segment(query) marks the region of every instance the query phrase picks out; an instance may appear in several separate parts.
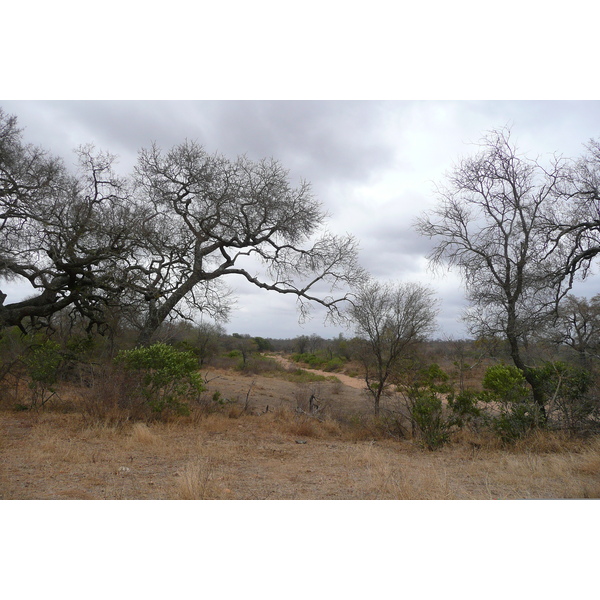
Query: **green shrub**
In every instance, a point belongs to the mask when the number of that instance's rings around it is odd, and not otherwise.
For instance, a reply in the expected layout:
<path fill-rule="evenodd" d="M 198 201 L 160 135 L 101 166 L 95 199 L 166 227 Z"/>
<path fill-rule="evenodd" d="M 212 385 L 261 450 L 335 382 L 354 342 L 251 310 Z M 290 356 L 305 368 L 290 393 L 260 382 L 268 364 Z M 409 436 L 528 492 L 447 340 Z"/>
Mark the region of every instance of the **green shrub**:
<path fill-rule="evenodd" d="M 491 399 L 505 403 L 519 402 L 524 400 L 528 397 L 530 392 L 523 374 L 520 370 L 513 366 L 500 364 L 491 366 L 487 369 L 482 382 L 484 389 L 491 393 Z"/>
<path fill-rule="evenodd" d="M 559 425 L 572 431 L 582 430 L 593 424 L 593 419 L 598 416 L 600 406 L 597 395 L 593 389 L 593 377 L 589 370 L 562 362 L 548 362 L 536 372 L 548 398 L 550 411 L 555 414 Z"/>
<path fill-rule="evenodd" d="M 434 450 L 439 448 L 447 442 L 450 434 L 451 422 L 444 417 L 442 401 L 433 389 L 422 389 L 412 400 L 411 411 L 411 415 L 420 432 L 421 438 L 426 447 L 430 450 Z"/>
<path fill-rule="evenodd" d="M 19 375 L 23 369 L 23 364 L 22 359 L 31 344 L 30 336 L 24 336 L 17 327 L 4 329 L 0 337 L 0 381 L 4 380 L 8 374 Z"/>
<path fill-rule="evenodd" d="M 538 407 L 533 402 L 524 401 L 520 402 L 516 402 L 506 407 L 501 407 L 499 415 L 491 417 L 490 422 L 492 430 L 496 432 L 503 442 L 508 443 L 512 443 L 524 437 L 536 427 L 541 422 L 541 415 Z"/>
<path fill-rule="evenodd" d="M 121 365 L 127 371 L 138 373 L 140 377 L 138 392 L 154 413 L 161 414 L 166 411 L 181 415 L 189 414 L 189 401 L 196 399 L 205 389 L 201 376 L 198 370 L 198 360 L 193 352 L 181 352 L 172 347 L 162 343 L 157 343 L 152 346 L 121 352 L 115 358 L 116 363 Z"/>
<path fill-rule="evenodd" d="M 24 335 L 17 327 L 4 330 L 0 338 L 0 382 L 12 374 L 14 390 L 11 395 L 16 402 L 15 409 L 20 410 L 27 410 L 31 408 L 41 407 L 57 395 L 55 386 L 64 361 L 60 345 L 54 341 L 48 339 L 43 333 L 32 333 Z M 24 398 L 19 390 L 22 381 L 30 391 L 28 397 Z"/>
<path fill-rule="evenodd" d="M 484 392 L 481 396 L 485 402 L 497 404 L 497 410 L 488 414 L 487 419 L 491 427 L 505 443 L 511 443 L 523 437 L 530 431 L 541 424 L 542 418 L 539 407 L 532 401 L 530 389 L 521 371 L 514 366 L 506 365 L 495 365 L 487 368 L 483 381 Z"/>
<path fill-rule="evenodd" d="M 447 399 L 448 406 L 452 413 L 452 421 L 456 426 L 461 427 L 478 419 L 482 416 L 482 410 L 477 406 L 482 394 L 473 390 L 465 389 L 457 394 L 453 393 L 448 394 Z"/>
<path fill-rule="evenodd" d="M 405 384 L 398 387 L 404 396 L 410 417 L 413 436 L 418 436 L 426 447 L 430 450 L 438 449 L 448 441 L 454 422 L 445 415 L 441 395 L 450 393 L 452 389 L 448 382 L 450 378 L 437 364 L 433 363 L 425 367 L 413 369 L 405 374 Z"/>
<path fill-rule="evenodd" d="M 327 376 L 314 373 L 299 368 L 297 369 L 290 369 L 282 372 L 281 378 L 296 383 L 301 383 L 324 382 L 330 381 L 339 383 L 339 379 L 334 376 Z"/>
<path fill-rule="evenodd" d="M 59 367 L 63 360 L 59 344 L 51 340 L 44 340 L 42 343 L 31 347 L 29 352 L 23 359 L 27 373 L 30 378 L 29 386 L 32 392 L 31 401 L 31 407 L 43 406 L 52 398 L 57 395 L 56 389 L 54 387 L 58 377 Z"/>
<path fill-rule="evenodd" d="M 323 367 L 323 370 L 328 372 L 339 371 L 343 369 L 345 362 L 341 357 L 335 357 L 325 363 Z"/>
<path fill-rule="evenodd" d="M 307 365 L 313 369 L 328 371 L 338 371 L 342 369 L 346 361 L 340 356 L 331 356 L 331 354 L 320 351 L 316 353 L 297 353 L 292 355 L 291 358 L 294 362 L 302 363 Z"/>
<path fill-rule="evenodd" d="M 291 359 L 295 362 L 303 363 L 309 365 L 311 368 L 316 369 L 320 368 L 325 361 L 313 353 L 296 353 L 291 356 Z"/>

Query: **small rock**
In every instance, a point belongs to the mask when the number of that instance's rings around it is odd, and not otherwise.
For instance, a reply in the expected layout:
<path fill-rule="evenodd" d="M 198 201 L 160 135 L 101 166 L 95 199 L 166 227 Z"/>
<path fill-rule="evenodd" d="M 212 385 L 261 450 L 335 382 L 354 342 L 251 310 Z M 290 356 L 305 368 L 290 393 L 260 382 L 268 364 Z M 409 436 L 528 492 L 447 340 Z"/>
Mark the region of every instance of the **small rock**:
<path fill-rule="evenodd" d="M 296 443 L 299 444 L 305 444 L 308 443 L 304 440 L 296 440 Z"/>

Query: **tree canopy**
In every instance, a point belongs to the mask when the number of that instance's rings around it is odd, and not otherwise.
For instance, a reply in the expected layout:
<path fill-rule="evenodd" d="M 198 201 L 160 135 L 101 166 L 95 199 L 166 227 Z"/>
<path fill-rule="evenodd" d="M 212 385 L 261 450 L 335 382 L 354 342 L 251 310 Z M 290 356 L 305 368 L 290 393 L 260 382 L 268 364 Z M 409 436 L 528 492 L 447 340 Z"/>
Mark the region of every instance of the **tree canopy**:
<path fill-rule="evenodd" d="M 535 401 L 543 412 L 545 399 L 542 385 L 526 354 L 529 343 L 556 315 L 557 304 L 569 290 L 578 271 L 584 270 L 600 248 L 597 244 L 598 224 L 592 217 L 597 197 L 597 164 L 588 160 L 573 161 L 553 157 L 544 164 L 519 154 L 508 129 L 492 131 L 483 141 L 480 152 L 461 161 L 447 177 L 445 185 L 438 188 L 438 206 L 417 221 L 416 227 L 420 233 L 436 240 L 436 245 L 428 257 L 434 266 L 457 267 L 463 278 L 469 303 L 466 319 L 470 332 L 477 337 L 501 336 L 508 342 L 511 358 L 532 388 Z"/>
<path fill-rule="evenodd" d="M 196 309 L 225 320 L 232 305 L 224 280 L 237 275 L 259 288 L 296 297 L 301 318 L 307 317 L 314 302 L 326 307 L 331 318 L 337 316 L 350 288 L 364 276 L 357 260 L 357 242 L 351 235 L 337 236 L 325 229 L 327 215 L 306 182 L 292 187 L 288 172 L 273 158 L 254 162 L 243 156 L 233 160 L 208 152 L 197 143 L 187 141 L 165 152 L 155 145 L 140 151 L 134 174 L 126 178 L 116 177 L 113 168 L 114 157 L 90 147 L 78 148 L 78 170 L 72 174 L 61 160 L 24 142 L 15 118 L 0 111 L 0 274 L 4 279 L 25 278 L 35 291 L 27 300 L 5 304 L 6 295 L 0 292 L 0 326 L 28 327 L 46 325 L 55 313 L 67 310 L 72 317 L 85 319 L 89 327 L 104 327 L 117 312 L 138 328 L 140 344 L 147 344 L 158 327 L 170 316 L 187 316 Z"/>
<path fill-rule="evenodd" d="M 365 383 L 374 400 L 375 415 L 379 415 L 381 397 L 386 394 L 400 363 L 414 346 L 425 338 L 433 329 L 437 312 L 433 291 L 425 286 L 414 284 L 396 284 L 368 281 L 363 284 L 358 291 L 349 311 L 355 324 L 357 334 L 362 341 L 359 348 L 359 355 L 365 370 Z"/>

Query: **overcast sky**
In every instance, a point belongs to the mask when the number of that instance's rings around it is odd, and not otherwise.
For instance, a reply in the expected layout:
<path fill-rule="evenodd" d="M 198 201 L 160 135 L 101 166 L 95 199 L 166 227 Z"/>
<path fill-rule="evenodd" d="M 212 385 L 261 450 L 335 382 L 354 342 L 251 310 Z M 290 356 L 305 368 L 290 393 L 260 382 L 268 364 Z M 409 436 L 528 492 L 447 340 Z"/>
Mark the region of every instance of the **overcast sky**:
<path fill-rule="evenodd" d="M 432 242 L 417 235 L 412 227 L 415 218 L 435 203 L 434 186 L 461 156 L 475 152 L 474 144 L 490 129 L 509 125 L 520 150 L 532 157 L 556 152 L 573 157 L 583 152 L 583 144 L 593 137 L 600 137 L 600 101 L 11 101 L 0 102 L 5 111 L 17 116 L 26 141 L 38 144 L 72 162 L 74 147 L 90 142 L 119 156 L 119 170 L 130 173 L 139 149 L 155 142 L 166 149 L 187 139 L 199 141 L 210 153 L 218 151 L 231 158 L 243 153 L 254 159 L 273 156 L 289 170 L 292 181 L 309 180 L 315 194 L 331 216 L 328 227 L 338 234 L 351 233 L 360 241 L 360 262 L 377 279 L 431 284 L 441 301 L 438 337 L 466 335 L 460 319 L 465 294 L 455 273 L 435 275 L 427 270 L 426 257 Z M 257 290 L 240 280 L 229 279 L 239 301 L 226 330 L 258 336 L 284 338 L 314 333 L 327 337 L 353 332 L 324 326 L 318 310 L 312 320 L 300 327 L 293 298 Z M 13 285 L 4 287 L 11 302 L 24 292 Z M 594 293 L 590 282 L 585 289 Z"/>

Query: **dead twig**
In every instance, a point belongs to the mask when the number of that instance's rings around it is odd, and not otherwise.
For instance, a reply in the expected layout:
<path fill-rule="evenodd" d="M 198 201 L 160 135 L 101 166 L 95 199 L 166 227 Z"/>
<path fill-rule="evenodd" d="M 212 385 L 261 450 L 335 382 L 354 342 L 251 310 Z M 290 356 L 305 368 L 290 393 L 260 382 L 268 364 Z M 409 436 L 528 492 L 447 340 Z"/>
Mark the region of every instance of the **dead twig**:
<path fill-rule="evenodd" d="M 249 402 L 250 394 L 254 385 L 256 380 L 254 378 L 251 383 L 246 395 L 243 411 L 245 414 L 249 409 Z M 268 411 L 268 406 L 267 409 Z"/>

